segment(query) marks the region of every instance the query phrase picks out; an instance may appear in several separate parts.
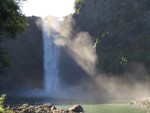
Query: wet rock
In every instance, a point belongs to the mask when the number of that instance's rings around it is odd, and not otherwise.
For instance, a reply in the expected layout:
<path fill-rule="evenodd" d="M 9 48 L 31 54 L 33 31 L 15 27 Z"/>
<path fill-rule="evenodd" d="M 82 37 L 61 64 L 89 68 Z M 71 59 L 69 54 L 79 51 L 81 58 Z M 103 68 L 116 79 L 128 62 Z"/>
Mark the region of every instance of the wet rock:
<path fill-rule="evenodd" d="M 79 105 L 74 105 L 74 106 L 69 108 L 69 111 L 78 112 L 83 112 L 83 107 L 82 109 L 81 105 L 77 104 Z"/>
<path fill-rule="evenodd" d="M 29 104 L 25 103 L 27 104 L 23 104 L 22 107 L 24 108 L 29 107 Z"/>
<path fill-rule="evenodd" d="M 58 109 L 54 106 L 52 106 L 51 109 L 51 111 L 56 110 Z"/>
<path fill-rule="evenodd" d="M 29 105 L 27 104 L 22 104 L 24 105 L 13 107 L 7 107 L 7 110 L 11 110 L 15 113 L 83 113 L 83 108 L 79 105 L 75 105 L 72 107 L 68 109 L 63 110 L 65 109 L 61 109 L 55 108 L 57 107 L 51 104 L 47 104 L 36 106 Z"/>
<path fill-rule="evenodd" d="M 50 108 L 53 106 L 52 104 L 48 103 L 49 104 L 44 104 L 43 107 Z"/>

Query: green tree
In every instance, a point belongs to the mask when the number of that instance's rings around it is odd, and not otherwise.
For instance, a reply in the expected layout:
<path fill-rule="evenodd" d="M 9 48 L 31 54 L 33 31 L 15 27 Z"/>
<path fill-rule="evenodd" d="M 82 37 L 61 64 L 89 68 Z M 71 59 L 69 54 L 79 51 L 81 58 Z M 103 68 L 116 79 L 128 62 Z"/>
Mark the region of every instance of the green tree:
<path fill-rule="evenodd" d="M 1 95 L 0 98 L 0 113 L 5 113 L 4 104 L 5 99 L 6 95 Z"/>
<path fill-rule="evenodd" d="M 75 12 L 77 15 L 80 11 L 80 9 L 85 2 L 85 0 L 75 0 L 74 7 Z"/>
<path fill-rule="evenodd" d="M 25 15 L 23 15 L 21 9 L 20 10 L 21 4 L 24 0 L 0 0 L 0 74 L 2 74 L 6 69 L 6 68 L 10 66 L 9 59 L 8 59 L 5 51 L 3 49 L 2 51 L 1 43 L 2 43 L 4 39 L 15 39 L 15 38 L 18 33 L 22 33 L 26 30 L 27 26 L 27 19 Z"/>

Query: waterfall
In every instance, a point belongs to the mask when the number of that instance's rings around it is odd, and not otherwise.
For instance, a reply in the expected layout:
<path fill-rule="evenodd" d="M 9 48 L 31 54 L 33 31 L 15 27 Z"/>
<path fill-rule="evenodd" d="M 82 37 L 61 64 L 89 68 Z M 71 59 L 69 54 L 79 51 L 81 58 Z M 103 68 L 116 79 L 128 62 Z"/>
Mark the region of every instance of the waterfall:
<path fill-rule="evenodd" d="M 59 45 L 58 47 L 55 43 L 55 39 L 56 40 L 59 38 L 55 36 L 52 36 L 51 29 L 49 26 L 47 21 L 43 21 L 42 31 L 43 33 L 43 38 L 44 54 L 44 91 L 47 97 L 48 96 L 53 96 L 57 94 L 58 94 L 59 88 L 60 87 L 59 82 L 59 52 L 60 54 L 59 49 Z"/>

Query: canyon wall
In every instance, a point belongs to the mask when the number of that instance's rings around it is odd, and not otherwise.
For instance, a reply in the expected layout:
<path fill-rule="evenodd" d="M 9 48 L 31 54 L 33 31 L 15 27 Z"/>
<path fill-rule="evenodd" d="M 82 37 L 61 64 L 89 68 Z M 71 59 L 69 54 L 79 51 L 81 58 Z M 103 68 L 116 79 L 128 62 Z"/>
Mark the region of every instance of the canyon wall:
<path fill-rule="evenodd" d="M 15 40 L 11 39 L 5 40 L 2 44 L 3 48 L 7 53 L 11 63 L 11 66 L 7 71 L 5 76 L 1 76 L 1 84 L 2 90 L 12 91 L 16 92 L 14 91 L 22 90 L 29 87 L 31 88 L 34 87 L 34 88 L 43 87 L 43 82 L 42 84 L 43 78 L 43 49 L 42 32 L 41 28 L 35 23 L 39 20 L 41 20 L 41 18 L 32 16 L 34 17 L 29 17 L 28 20 L 29 26 L 26 32 L 22 34 L 18 34 Z"/>

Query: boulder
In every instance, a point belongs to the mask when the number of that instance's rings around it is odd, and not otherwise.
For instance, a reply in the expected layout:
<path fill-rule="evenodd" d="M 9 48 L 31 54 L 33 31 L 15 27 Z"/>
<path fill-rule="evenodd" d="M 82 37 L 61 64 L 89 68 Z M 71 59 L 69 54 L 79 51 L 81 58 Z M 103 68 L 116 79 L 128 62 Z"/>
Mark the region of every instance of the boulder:
<path fill-rule="evenodd" d="M 57 110 L 58 109 L 54 106 L 52 106 L 51 109 L 51 111 Z"/>
<path fill-rule="evenodd" d="M 82 105 L 77 104 L 79 105 L 74 105 L 74 106 L 69 108 L 69 111 L 78 112 L 83 112 L 84 111 L 82 107 L 80 106 Z"/>

